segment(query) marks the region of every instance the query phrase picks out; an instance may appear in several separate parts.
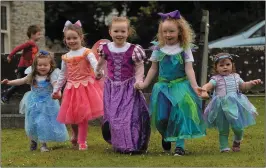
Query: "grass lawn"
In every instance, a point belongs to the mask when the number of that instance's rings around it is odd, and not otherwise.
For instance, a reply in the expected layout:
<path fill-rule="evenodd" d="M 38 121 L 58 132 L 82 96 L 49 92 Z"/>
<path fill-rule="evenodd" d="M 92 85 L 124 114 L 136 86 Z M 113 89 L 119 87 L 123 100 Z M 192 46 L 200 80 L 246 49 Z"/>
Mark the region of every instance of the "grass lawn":
<path fill-rule="evenodd" d="M 38 150 L 33 152 L 29 152 L 29 141 L 23 129 L 6 129 L 2 130 L 1 159 L 1 167 L 16 167 L 20 166 L 31 167 L 95 167 L 99 166 L 104 167 L 116 167 L 120 166 L 127 167 L 158 167 L 156 166 L 165 167 L 171 166 L 174 167 L 216 167 L 220 166 L 225 167 L 265 167 L 264 144 L 264 121 L 265 101 L 264 97 L 251 97 L 250 99 L 259 112 L 259 116 L 257 118 L 257 124 L 246 129 L 241 146 L 241 152 L 235 153 L 220 153 L 218 147 L 218 131 L 208 128 L 206 137 L 192 140 L 186 140 L 186 149 L 190 153 L 182 157 L 176 157 L 162 153 L 161 140 L 159 133 L 152 133 L 148 151 L 148 153 L 143 155 L 126 155 L 114 153 L 111 148 L 102 138 L 100 127 L 96 126 L 90 126 L 89 129 L 88 139 L 87 139 L 89 147 L 87 151 L 72 150 L 70 142 L 62 143 L 48 143 L 49 148 L 52 149 L 50 152 L 42 153 Z M 232 139 L 232 130 L 230 133 L 230 142 Z"/>

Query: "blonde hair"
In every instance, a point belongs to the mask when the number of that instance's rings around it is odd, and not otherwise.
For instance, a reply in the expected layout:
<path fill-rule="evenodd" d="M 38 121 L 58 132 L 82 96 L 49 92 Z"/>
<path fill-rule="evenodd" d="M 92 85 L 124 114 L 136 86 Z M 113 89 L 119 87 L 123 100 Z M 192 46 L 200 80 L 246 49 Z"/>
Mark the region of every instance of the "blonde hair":
<path fill-rule="evenodd" d="M 29 76 L 29 81 L 32 86 L 36 86 L 36 76 L 38 73 L 37 69 L 38 59 L 47 58 L 51 59 L 50 60 L 50 63 L 51 67 L 49 72 L 48 72 L 46 80 L 49 81 L 50 81 L 50 76 L 52 72 L 53 72 L 56 67 L 56 65 L 53 54 L 48 52 L 48 54 L 43 55 L 45 54 L 40 53 L 36 56 L 35 57 L 34 59 L 31 68 L 32 66 L 32 71 Z"/>
<path fill-rule="evenodd" d="M 129 36 L 127 37 L 130 37 L 136 34 L 136 33 L 135 29 L 131 26 L 130 20 L 126 17 L 119 16 L 121 17 L 116 16 L 114 17 L 113 17 L 110 24 L 109 25 L 109 30 L 110 30 L 112 29 L 112 25 L 115 23 L 120 22 L 126 22 L 128 26 L 128 30 Z"/>
<path fill-rule="evenodd" d="M 189 47 L 190 43 L 193 43 L 195 39 L 195 34 L 189 23 L 185 20 L 185 18 L 181 16 L 181 18 L 180 19 L 168 18 L 163 21 L 161 20 L 159 24 L 159 28 L 158 30 L 157 37 L 159 44 L 160 48 L 161 47 L 165 45 L 165 41 L 163 37 L 162 26 L 162 24 L 166 21 L 170 21 L 176 24 L 176 25 L 178 29 L 178 42 L 179 42 L 181 47 L 185 48 Z"/>
<path fill-rule="evenodd" d="M 217 60 L 219 61 L 214 61 L 212 65 L 212 68 L 211 73 L 214 75 L 220 74 L 219 73 L 217 70 L 217 64 L 220 62 L 226 60 L 224 59 L 228 59 L 230 58 L 226 58 L 222 59 Z M 222 56 L 227 55 L 231 55 L 228 53 L 219 53 L 215 55 L 214 58 L 216 58 L 216 59 Z M 232 73 L 235 73 L 236 71 L 235 65 L 234 61 L 230 59 L 232 63 Z"/>
<path fill-rule="evenodd" d="M 79 26 L 75 24 L 71 24 L 67 26 L 66 26 L 64 30 L 64 39 L 63 39 L 65 46 L 66 44 L 65 39 L 65 35 L 68 30 L 71 30 L 77 32 L 78 36 L 80 36 L 81 40 L 81 45 L 85 46 L 86 45 L 84 39 L 84 33 L 82 27 Z"/>

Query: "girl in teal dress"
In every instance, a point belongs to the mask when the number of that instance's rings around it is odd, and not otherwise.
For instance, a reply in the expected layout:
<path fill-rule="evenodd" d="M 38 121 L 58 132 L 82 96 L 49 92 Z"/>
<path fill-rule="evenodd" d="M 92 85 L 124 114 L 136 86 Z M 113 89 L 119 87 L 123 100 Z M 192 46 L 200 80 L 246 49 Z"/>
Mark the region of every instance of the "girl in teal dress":
<path fill-rule="evenodd" d="M 194 61 L 190 46 L 190 45 L 193 40 L 193 31 L 187 22 L 180 14 L 178 10 L 166 14 L 158 13 L 162 18 L 159 27 L 157 38 L 158 38 L 158 42 L 153 42 L 154 45 L 152 54 L 150 60 L 152 64 L 145 81 L 135 84 L 135 88 L 140 89 L 146 88 L 149 85 L 159 69 L 159 73 L 158 82 L 154 84 L 150 102 L 150 112 L 152 116 L 152 126 L 155 126 L 162 136 L 162 146 L 165 151 L 171 151 L 171 142 L 176 142 L 175 156 L 181 156 L 185 154 L 185 150 L 184 140 L 194 138 L 201 137 L 206 135 L 205 131 L 206 129 L 202 115 L 202 103 L 199 97 L 202 90 L 198 85 L 196 81 L 192 63 Z"/>

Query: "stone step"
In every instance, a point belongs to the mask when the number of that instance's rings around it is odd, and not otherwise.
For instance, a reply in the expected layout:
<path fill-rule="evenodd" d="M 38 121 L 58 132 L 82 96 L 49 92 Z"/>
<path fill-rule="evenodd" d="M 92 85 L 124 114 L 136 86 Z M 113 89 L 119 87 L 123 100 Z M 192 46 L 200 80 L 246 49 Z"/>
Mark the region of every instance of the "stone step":
<path fill-rule="evenodd" d="M 24 128 L 24 122 L 25 118 L 24 115 L 20 114 L 1 114 L 1 128 Z"/>
<path fill-rule="evenodd" d="M 24 128 L 25 125 L 24 121 L 25 123 L 25 116 L 22 114 L 1 114 L 1 127 L 2 129 L 9 128 Z M 101 119 L 94 119 L 96 120 L 89 121 L 89 125 L 94 126 L 99 126 L 101 124 L 101 120 L 103 119 L 99 118 Z"/>

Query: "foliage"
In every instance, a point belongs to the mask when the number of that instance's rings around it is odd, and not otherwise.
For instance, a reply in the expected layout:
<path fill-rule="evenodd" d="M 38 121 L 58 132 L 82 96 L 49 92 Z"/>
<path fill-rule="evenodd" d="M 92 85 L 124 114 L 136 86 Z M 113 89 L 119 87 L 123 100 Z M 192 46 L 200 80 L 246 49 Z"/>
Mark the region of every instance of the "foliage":
<path fill-rule="evenodd" d="M 202 9 L 209 10 L 209 23 L 210 27 L 209 36 L 209 41 L 222 37 L 231 35 L 237 32 L 237 31 L 260 18 L 264 18 L 265 10 L 265 1 L 186 1 L 98 1 L 100 2 L 92 1 L 45 1 L 45 17 L 46 35 L 53 40 L 63 38 L 62 30 L 65 22 L 67 20 L 74 22 L 80 19 L 87 34 L 87 41 L 90 47 L 95 42 L 102 38 L 109 38 L 108 29 L 107 25 L 105 25 L 105 18 L 111 13 L 113 9 L 117 10 L 120 16 L 124 11 L 131 20 L 133 25 L 136 29 L 137 35 L 131 39 L 131 42 L 140 44 L 146 48 L 151 45 L 148 43 L 153 40 L 157 32 L 159 18 L 157 14 L 159 12 L 169 12 L 178 9 L 192 26 L 199 38 Z"/>

